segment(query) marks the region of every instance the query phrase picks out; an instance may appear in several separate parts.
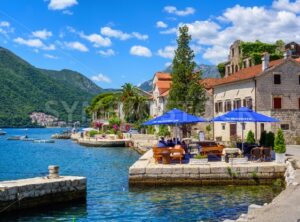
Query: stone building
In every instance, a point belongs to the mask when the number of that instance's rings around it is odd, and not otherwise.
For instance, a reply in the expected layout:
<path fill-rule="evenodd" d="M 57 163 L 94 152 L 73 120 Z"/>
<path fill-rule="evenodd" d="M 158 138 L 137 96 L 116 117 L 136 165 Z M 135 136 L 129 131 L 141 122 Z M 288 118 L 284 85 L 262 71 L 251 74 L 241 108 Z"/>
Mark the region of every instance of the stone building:
<path fill-rule="evenodd" d="M 256 111 L 279 119 L 280 123 L 246 123 L 245 128 L 245 136 L 248 130 L 252 130 L 255 134 L 258 140 L 262 131 L 276 131 L 280 126 L 284 132 L 288 143 L 295 143 L 295 141 L 300 134 L 300 66 L 299 61 L 288 57 L 278 60 L 269 62 L 269 56 L 266 52 L 263 56 L 261 65 L 257 65 L 243 69 L 225 78 L 216 80 L 213 87 L 214 117 L 237 108 L 244 106 L 248 107 Z M 214 122 L 214 138 L 220 141 L 230 141 L 234 138 L 241 138 L 242 125 L 233 123 L 224 123 Z"/>
<path fill-rule="evenodd" d="M 285 45 L 285 50 L 290 52 L 292 58 L 299 58 L 300 56 L 300 45 L 298 43 L 294 42 L 291 42 Z"/>
<path fill-rule="evenodd" d="M 154 74 L 153 83 L 153 89 L 151 98 L 150 109 L 150 115 L 154 117 L 161 115 L 166 112 L 166 108 L 167 102 L 168 97 L 172 82 L 172 77 L 170 73 L 166 73 L 158 72 Z M 205 118 L 210 118 L 213 116 L 212 89 L 213 84 L 215 80 L 214 78 L 209 78 L 201 81 L 201 83 L 204 87 L 206 91 L 206 95 L 207 99 L 205 107 L 205 112 L 203 116 Z"/>
<path fill-rule="evenodd" d="M 230 47 L 228 59 L 228 62 L 225 63 L 225 76 L 228 76 L 235 73 L 244 68 L 247 68 L 252 66 L 253 64 L 251 58 L 244 58 L 241 62 L 241 60 L 243 57 L 240 45 L 241 45 L 241 41 L 240 40 L 236 40 Z"/>

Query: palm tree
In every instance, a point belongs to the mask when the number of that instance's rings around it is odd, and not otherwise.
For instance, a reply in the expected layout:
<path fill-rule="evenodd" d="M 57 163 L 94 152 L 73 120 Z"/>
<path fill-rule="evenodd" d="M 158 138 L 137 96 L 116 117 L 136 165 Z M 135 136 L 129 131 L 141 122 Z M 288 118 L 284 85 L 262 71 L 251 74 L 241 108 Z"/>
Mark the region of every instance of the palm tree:
<path fill-rule="evenodd" d="M 123 110 L 125 117 L 127 121 L 132 123 L 143 120 L 144 119 L 148 116 L 149 110 L 146 98 L 140 94 L 138 90 L 132 84 L 128 83 L 127 83 L 122 86 L 122 96 L 121 96 L 123 104 Z"/>

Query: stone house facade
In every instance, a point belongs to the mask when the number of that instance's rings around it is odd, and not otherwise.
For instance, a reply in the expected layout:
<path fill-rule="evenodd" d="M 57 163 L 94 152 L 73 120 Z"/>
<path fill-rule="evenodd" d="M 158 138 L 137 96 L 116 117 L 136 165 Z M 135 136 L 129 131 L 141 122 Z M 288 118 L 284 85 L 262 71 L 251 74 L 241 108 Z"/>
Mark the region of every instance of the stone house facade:
<path fill-rule="evenodd" d="M 262 131 L 275 131 L 280 127 L 283 129 L 287 142 L 291 144 L 295 143 L 300 133 L 300 66 L 299 61 L 291 58 L 282 59 L 269 62 L 269 55 L 265 53 L 262 64 L 243 69 L 236 73 L 222 79 L 216 80 L 213 88 L 214 100 L 214 116 L 220 115 L 231 110 L 242 106 L 246 106 L 260 113 L 280 119 L 280 123 L 246 123 L 244 127 L 245 131 L 245 135 L 250 130 L 254 131 L 257 141 Z M 224 123 L 214 122 L 214 138 L 218 140 L 227 142 L 232 140 L 232 137 L 237 138 L 241 138 L 242 124 L 228 123 Z"/>
<path fill-rule="evenodd" d="M 240 45 L 241 45 L 241 41 L 240 40 L 236 40 L 230 47 L 228 58 L 228 62 L 226 62 L 225 67 L 225 76 L 228 76 L 235 73 L 244 68 L 247 68 L 252 66 L 253 64 L 251 58 L 245 58 L 241 61 L 242 56 L 243 58 L 242 51 Z"/>

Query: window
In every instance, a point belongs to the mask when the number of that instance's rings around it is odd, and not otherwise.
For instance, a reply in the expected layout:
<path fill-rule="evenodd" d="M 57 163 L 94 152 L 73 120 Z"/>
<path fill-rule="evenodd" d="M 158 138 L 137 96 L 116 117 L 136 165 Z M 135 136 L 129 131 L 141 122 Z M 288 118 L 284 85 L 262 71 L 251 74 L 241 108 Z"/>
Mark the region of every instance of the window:
<path fill-rule="evenodd" d="M 223 124 L 222 125 L 222 130 L 223 130 L 227 129 L 224 127 L 227 125 Z"/>
<path fill-rule="evenodd" d="M 265 131 L 265 127 L 264 123 L 262 123 L 260 124 L 261 132 L 264 132 Z"/>
<path fill-rule="evenodd" d="M 218 102 L 218 106 L 219 112 L 223 112 L 223 103 L 222 102 Z"/>
<path fill-rule="evenodd" d="M 289 130 L 289 124 L 281 124 L 280 126 L 282 130 Z"/>
<path fill-rule="evenodd" d="M 281 75 L 279 74 L 274 74 L 274 84 L 281 84 Z"/>
<path fill-rule="evenodd" d="M 235 100 L 234 100 L 233 104 L 234 102 L 234 109 L 237 109 L 241 107 L 241 99 L 237 99 Z"/>
<path fill-rule="evenodd" d="M 225 103 L 224 111 L 227 112 L 231 111 L 232 109 L 232 104 L 230 100 L 226 100 Z"/>
<path fill-rule="evenodd" d="M 243 61 L 243 67 L 246 68 L 247 68 L 247 62 L 245 61 Z"/>
<path fill-rule="evenodd" d="M 223 104 L 221 101 L 219 101 L 215 103 L 215 112 L 218 113 L 219 112 L 223 112 L 223 106 L 222 108 Z"/>
<path fill-rule="evenodd" d="M 238 72 L 238 65 L 236 65 L 235 68 L 235 72 Z"/>
<path fill-rule="evenodd" d="M 273 108 L 276 109 L 281 109 L 282 107 L 282 98 L 278 97 L 274 97 L 273 100 Z"/>
<path fill-rule="evenodd" d="M 248 108 L 251 109 L 253 108 L 253 105 L 252 98 L 250 97 L 246 98 L 243 100 L 243 106 Z"/>
<path fill-rule="evenodd" d="M 232 51 L 232 57 L 234 57 L 234 48 L 230 51 Z"/>

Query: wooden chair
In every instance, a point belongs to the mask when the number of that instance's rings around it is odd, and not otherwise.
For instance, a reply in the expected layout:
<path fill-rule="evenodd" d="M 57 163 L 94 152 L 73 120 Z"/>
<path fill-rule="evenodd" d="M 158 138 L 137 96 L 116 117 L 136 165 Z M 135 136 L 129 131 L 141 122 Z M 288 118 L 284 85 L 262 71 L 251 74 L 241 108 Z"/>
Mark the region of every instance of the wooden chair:
<path fill-rule="evenodd" d="M 174 148 L 170 149 L 170 154 L 171 160 L 179 160 L 180 164 L 182 163 L 182 160 L 184 157 L 185 152 L 183 148 L 179 147 L 181 148 Z"/>
<path fill-rule="evenodd" d="M 251 150 L 251 160 L 259 160 L 257 159 L 261 160 L 262 156 L 261 153 L 261 149 L 258 147 L 254 148 Z"/>
<path fill-rule="evenodd" d="M 167 148 L 163 148 L 153 147 L 153 158 L 155 159 L 155 163 L 161 162 L 162 160 L 162 152 L 166 150 L 169 150 L 169 148 L 165 147 Z"/>
<path fill-rule="evenodd" d="M 271 148 L 267 147 L 264 147 L 262 150 L 262 157 L 264 161 L 269 160 L 273 159 L 272 158 L 271 153 Z"/>

